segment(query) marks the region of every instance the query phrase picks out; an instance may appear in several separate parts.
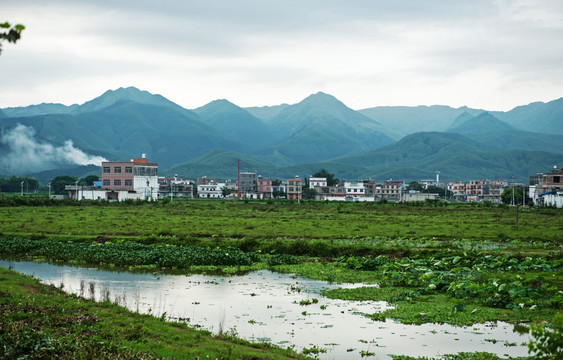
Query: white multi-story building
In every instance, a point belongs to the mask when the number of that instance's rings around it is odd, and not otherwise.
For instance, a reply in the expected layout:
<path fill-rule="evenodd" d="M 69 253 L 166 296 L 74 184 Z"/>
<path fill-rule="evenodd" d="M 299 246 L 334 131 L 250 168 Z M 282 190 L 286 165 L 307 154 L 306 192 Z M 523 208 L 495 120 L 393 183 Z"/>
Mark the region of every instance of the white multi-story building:
<path fill-rule="evenodd" d="M 344 184 L 344 188 L 345 196 L 348 197 L 365 197 L 366 195 L 366 191 L 365 186 L 363 182 L 345 182 Z"/>
<path fill-rule="evenodd" d="M 327 187 L 327 179 L 323 177 L 324 178 L 318 177 L 314 177 L 310 176 L 309 181 L 309 186 L 310 188 L 321 187 Z"/>
<path fill-rule="evenodd" d="M 201 198 L 223 198 L 223 190 L 226 186 L 226 184 L 224 183 L 218 183 L 214 182 L 216 183 L 212 183 L 197 185 L 198 193 L 198 197 Z"/>

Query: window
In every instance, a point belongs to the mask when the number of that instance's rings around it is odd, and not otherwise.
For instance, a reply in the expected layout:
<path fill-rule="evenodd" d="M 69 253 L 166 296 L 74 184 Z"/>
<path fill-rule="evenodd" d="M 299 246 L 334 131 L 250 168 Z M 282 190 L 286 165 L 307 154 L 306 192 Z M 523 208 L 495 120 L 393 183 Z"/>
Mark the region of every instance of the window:
<path fill-rule="evenodd" d="M 110 173 L 110 167 L 103 167 L 103 173 Z"/>
<path fill-rule="evenodd" d="M 553 178 L 553 182 L 556 183 L 560 183 L 560 176 L 554 176 Z"/>
<path fill-rule="evenodd" d="M 115 179 L 114 182 L 114 186 L 121 186 L 121 180 L 119 179 Z"/>
<path fill-rule="evenodd" d="M 124 180 L 125 187 L 126 186 L 132 186 L 132 180 L 129 180 L 128 179 Z"/>
<path fill-rule="evenodd" d="M 145 166 L 135 166 L 134 169 L 134 175 L 139 176 L 157 176 L 158 174 L 158 169 L 157 167 Z"/>
<path fill-rule="evenodd" d="M 121 167 L 114 167 L 114 173 L 121 173 Z"/>
<path fill-rule="evenodd" d="M 132 167 L 125 167 L 125 173 L 132 173 Z"/>
<path fill-rule="evenodd" d="M 103 186 L 110 186 L 110 180 L 106 179 L 104 180 L 103 181 Z M 108 169 L 109 171 L 109 168 Z"/>

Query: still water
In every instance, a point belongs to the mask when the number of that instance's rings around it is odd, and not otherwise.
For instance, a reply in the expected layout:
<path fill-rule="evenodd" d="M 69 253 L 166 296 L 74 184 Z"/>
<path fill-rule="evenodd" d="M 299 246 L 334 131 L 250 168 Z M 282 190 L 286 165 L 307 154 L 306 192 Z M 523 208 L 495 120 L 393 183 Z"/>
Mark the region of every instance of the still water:
<path fill-rule="evenodd" d="M 483 351 L 495 353 L 501 356 L 526 356 L 528 335 L 520 335 L 512 331 L 512 325 L 504 323 L 490 323 L 465 327 L 431 324 L 419 325 L 402 325 L 389 320 L 382 322 L 374 322 L 360 314 L 386 310 L 386 302 L 332 300 L 319 295 L 322 288 L 349 287 L 353 285 L 332 284 L 263 270 L 243 275 L 222 276 L 212 275 L 171 275 L 148 273 L 117 272 L 94 269 L 29 262 L 0 261 L 0 266 L 36 277 L 44 283 L 59 286 L 63 283 L 65 291 L 96 300 L 108 299 L 124 306 L 131 310 L 165 317 L 173 321 L 183 321 L 194 327 L 206 329 L 215 333 L 224 332 L 255 342 L 269 342 L 282 347 L 293 347 L 298 350 L 315 347 L 327 350 L 319 355 L 319 359 L 360 359 L 363 352 L 369 352 L 372 359 L 387 359 L 389 354 L 419 356 L 438 356 L 451 353 Z M 310 305 L 299 304 L 304 300 L 310 300 Z"/>

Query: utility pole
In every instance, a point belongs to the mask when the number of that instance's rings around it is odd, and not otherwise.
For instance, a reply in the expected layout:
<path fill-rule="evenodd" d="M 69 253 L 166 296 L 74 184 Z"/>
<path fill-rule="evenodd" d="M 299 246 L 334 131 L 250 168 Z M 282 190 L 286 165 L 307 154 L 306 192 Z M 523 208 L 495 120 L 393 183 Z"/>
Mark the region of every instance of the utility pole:
<path fill-rule="evenodd" d="M 515 203 L 515 189 L 514 174 L 512 177 L 512 204 L 514 207 Z"/>
<path fill-rule="evenodd" d="M 519 209 L 518 202 L 516 202 L 516 230 L 518 230 L 518 225 Z"/>

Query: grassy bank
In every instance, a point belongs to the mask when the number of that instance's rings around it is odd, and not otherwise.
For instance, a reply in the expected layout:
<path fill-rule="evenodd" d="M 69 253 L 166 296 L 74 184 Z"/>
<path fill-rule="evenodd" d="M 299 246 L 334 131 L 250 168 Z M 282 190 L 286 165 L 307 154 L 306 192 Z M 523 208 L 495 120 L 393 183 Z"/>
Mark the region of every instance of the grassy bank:
<path fill-rule="evenodd" d="M 170 323 L 154 317 L 130 312 L 110 302 L 97 303 L 72 295 L 67 295 L 55 287 L 41 284 L 35 279 L 0 268 L 0 350 L 2 359 L 38 358 L 47 359 L 157 359 L 165 358 L 184 359 L 296 359 L 302 357 L 289 350 L 283 350 L 264 344 L 253 344 L 226 336 L 215 336 L 208 332 L 193 329 L 182 323 Z"/>

